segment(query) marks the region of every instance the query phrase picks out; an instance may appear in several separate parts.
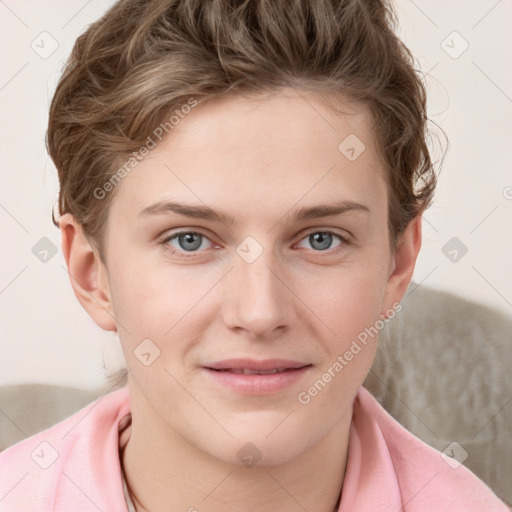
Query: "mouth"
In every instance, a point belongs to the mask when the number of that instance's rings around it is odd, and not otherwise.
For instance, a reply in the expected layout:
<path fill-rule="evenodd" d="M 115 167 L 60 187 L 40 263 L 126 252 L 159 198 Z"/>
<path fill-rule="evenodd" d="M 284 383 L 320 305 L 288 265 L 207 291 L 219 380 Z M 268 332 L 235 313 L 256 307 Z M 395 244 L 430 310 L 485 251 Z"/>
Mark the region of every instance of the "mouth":
<path fill-rule="evenodd" d="M 209 369 L 219 371 L 228 371 L 233 373 L 256 374 L 278 373 L 286 371 L 299 369 L 308 366 L 312 365 L 308 363 L 294 360 L 280 359 L 257 360 L 244 358 L 239 358 L 237 359 L 233 359 L 220 361 L 203 366 Z"/>
<path fill-rule="evenodd" d="M 314 365 L 298 361 L 278 359 L 272 359 L 260 361 L 248 359 L 232 359 L 206 365 L 202 367 L 214 381 L 229 389 L 243 394 L 258 395 L 265 395 L 274 394 L 285 389 L 298 381 Z"/>
<path fill-rule="evenodd" d="M 221 369 L 207 368 L 214 371 L 223 372 L 227 372 L 235 374 L 252 375 L 267 375 L 271 374 L 282 373 L 288 371 L 294 370 L 296 368 L 277 368 L 270 370 L 256 370 L 248 368 L 238 369 Z"/>

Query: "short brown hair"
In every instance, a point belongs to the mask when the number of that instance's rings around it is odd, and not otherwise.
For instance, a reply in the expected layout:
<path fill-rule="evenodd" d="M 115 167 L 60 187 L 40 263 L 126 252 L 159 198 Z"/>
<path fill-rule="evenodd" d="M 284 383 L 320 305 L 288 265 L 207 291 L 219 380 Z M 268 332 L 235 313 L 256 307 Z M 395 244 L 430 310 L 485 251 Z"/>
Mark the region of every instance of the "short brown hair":
<path fill-rule="evenodd" d="M 436 178 L 427 143 L 426 89 L 413 66 L 412 54 L 395 34 L 396 16 L 387 0 L 120 0 L 77 39 L 52 101 L 47 134 L 47 148 L 58 170 L 60 188 L 58 205 L 60 214 L 70 212 L 82 226 L 85 234 L 97 247 L 105 263 L 104 227 L 115 190 L 99 199 L 97 192 L 146 142 L 155 128 L 193 99 L 199 102 L 231 94 L 272 93 L 286 86 L 315 92 L 328 101 L 339 95 L 367 106 L 371 115 L 376 142 L 386 167 L 389 201 L 389 233 L 393 244 L 411 220 L 431 204 Z"/>

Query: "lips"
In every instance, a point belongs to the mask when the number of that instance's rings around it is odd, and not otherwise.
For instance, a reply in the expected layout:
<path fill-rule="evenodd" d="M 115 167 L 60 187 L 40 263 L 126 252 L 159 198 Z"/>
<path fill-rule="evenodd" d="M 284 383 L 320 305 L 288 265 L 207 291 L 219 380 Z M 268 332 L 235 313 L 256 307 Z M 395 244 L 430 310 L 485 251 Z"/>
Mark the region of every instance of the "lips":
<path fill-rule="evenodd" d="M 248 375 L 257 374 L 263 375 L 268 374 L 282 373 L 288 370 L 300 369 L 306 366 L 310 366 L 310 364 L 303 362 L 291 360 L 275 359 L 261 360 L 261 361 L 249 359 L 231 359 L 208 364 L 204 366 L 207 369 Z"/>
<path fill-rule="evenodd" d="M 253 375 L 266 375 L 270 374 L 281 373 L 290 370 L 289 368 L 278 368 L 270 370 L 255 370 L 247 368 L 241 369 L 220 369 L 215 371 L 224 372 L 228 372 L 236 374 Z"/>
<path fill-rule="evenodd" d="M 206 377 L 222 387 L 222 389 L 228 389 L 237 393 L 247 395 L 270 395 L 278 393 L 297 384 L 311 368 L 312 364 L 299 361 L 279 359 L 269 359 L 260 361 L 251 359 L 231 359 L 208 364 L 203 366 Z"/>

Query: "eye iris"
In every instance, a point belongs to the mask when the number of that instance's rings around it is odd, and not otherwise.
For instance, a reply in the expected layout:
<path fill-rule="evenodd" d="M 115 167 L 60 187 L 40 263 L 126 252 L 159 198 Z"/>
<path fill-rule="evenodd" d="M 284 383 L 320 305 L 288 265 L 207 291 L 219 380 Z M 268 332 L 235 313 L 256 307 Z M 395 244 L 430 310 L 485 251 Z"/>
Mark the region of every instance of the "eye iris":
<path fill-rule="evenodd" d="M 178 240 L 181 248 L 187 251 L 192 251 L 198 249 L 201 245 L 202 235 L 195 233 L 185 233 L 179 235 Z M 186 245 L 192 243 L 192 247 Z"/>
<path fill-rule="evenodd" d="M 328 249 L 332 242 L 332 234 L 323 232 L 319 232 L 310 235 L 309 238 L 312 246 L 317 249 L 322 250 Z M 315 243 L 320 242 L 320 247 L 315 247 Z"/>

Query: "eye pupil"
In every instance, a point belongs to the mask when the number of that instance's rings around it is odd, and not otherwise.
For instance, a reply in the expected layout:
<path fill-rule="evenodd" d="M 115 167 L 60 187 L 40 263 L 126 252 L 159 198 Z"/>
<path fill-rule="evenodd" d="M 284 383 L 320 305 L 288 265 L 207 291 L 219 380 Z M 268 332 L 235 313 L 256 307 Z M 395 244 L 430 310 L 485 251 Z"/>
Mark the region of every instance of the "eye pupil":
<path fill-rule="evenodd" d="M 332 243 L 332 234 L 324 232 L 318 232 L 310 235 L 310 241 L 312 246 L 319 250 L 325 250 L 329 248 Z M 314 246 L 318 242 L 321 246 Z"/>
<path fill-rule="evenodd" d="M 194 233 L 183 233 L 185 234 L 180 234 L 178 238 L 181 248 L 187 251 L 192 251 L 198 249 L 201 245 L 202 234 Z M 192 247 L 185 245 L 187 244 L 192 244 Z"/>

